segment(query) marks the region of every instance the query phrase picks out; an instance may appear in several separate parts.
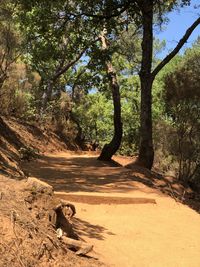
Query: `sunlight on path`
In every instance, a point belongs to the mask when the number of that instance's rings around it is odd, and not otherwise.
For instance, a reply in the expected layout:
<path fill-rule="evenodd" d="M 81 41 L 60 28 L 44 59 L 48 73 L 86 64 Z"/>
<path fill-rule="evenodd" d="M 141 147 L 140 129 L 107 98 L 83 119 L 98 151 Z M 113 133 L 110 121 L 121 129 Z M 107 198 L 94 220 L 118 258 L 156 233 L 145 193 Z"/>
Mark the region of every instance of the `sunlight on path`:
<path fill-rule="evenodd" d="M 199 253 L 200 249 L 200 215 L 188 207 L 178 203 L 163 194 L 155 188 L 151 188 L 146 184 L 141 182 L 141 179 L 134 178 L 130 170 L 116 165 L 108 165 L 96 160 L 96 157 L 89 155 L 72 155 L 69 153 L 61 153 L 53 155 L 47 155 L 43 157 L 38 161 L 24 164 L 24 169 L 31 175 L 52 184 L 57 192 L 56 196 L 74 202 L 77 210 L 77 215 L 73 222 L 76 230 L 85 241 L 94 244 L 94 251 L 90 255 L 96 257 L 105 262 L 108 266 L 125 267 L 200 267 L 200 261 Z M 138 199 L 142 201 L 139 205 Z"/>
<path fill-rule="evenodd" d="M 154 267 L 200 267 L 199 253 L 200 243 L 200 235 L 199 231 L 200 223 L 200 218 L 198 214 L 186 207 L 177 205 L 174 201 L 167 199 L 156 205 L 100 205 L 96 206 L 84 204 L 76 204 L 77 210 L 77 217 L 94 225 L 99 225 L 105 229 L 101 233 L 101 238 L 95 238 L 82 232 L 82 237 L 89 242 L 95 244 L 95 250 L 100 254 L 100 258 L 111 265 L 129 267 L 135 266 Z"/>

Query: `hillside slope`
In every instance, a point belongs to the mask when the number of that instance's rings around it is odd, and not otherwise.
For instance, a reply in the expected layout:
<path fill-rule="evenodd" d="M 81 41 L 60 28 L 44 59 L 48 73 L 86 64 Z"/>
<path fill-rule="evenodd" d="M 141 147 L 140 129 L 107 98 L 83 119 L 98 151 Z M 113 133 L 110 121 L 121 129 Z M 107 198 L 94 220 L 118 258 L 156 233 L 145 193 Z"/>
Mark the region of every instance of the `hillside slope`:
<path fill-rule="evenodd" d="M 20 162 L 20 152 L 19 154 L 21 148 L 29 148 L 34 149 L 41 154 L 49 152 L 62 151 L 62 150 L 71 149 L 76 150 L 77 146 L 69 140 L 67 144 L 54 132 L 50 128 L 45 129 L 44 127 L 42 128 L 34 124 L 25 123 L 14 118 L 10 119 L 4 117 L 0 117 L 0 174 L 14 175 L 15 177 L 19 177 L 23 176 L 23 173 L 19 166 Z"/>
<path fill-rule="evenodd" d="M 55 199 L 54 195 L 53 188 L 47 184 L 43 184 L 38 181 L 39 185 L 31 184 L 27 177 L 27 173 L 22 170 L 21 165 L 23 161 L 20 152 L 21 148 L 30 149 L 35 151 L 39 158 L 45 153 L 51 153 L 65 150 L 70 148 L 76 150 L 77 146 L 68 140 L 68 145 L 57 134 L 49 129 L 42 129 L 38 126 L 22 122 L 15 119 L 8 119 L 4 117 L 0 117 L 0 267 L 20 267 L 18 266 L 27 267 L 37 266 L 46 267 L 68 267 L 80 266 L 88 267 L 105 266 L 97 260 L 90 258 L 82 258 L 75 255 L 75 253 L 67 249 L 66 245 L 57 239 L 55 231 L 50 224 L 48 219 L 49 213 L 55 205 L 59 203 L 60 199 Z M 30 163 L 36 161 L 33 158 Z"/>
<path fill-rule="evenodd" d="M 31 179 L 19 181 L 0 175 L 0 267 L 31 267 L 35 266 L 40 267 L 78 267 L 105 266 L 94 259 L 83 258 L 75 255 L 72 251 L 68 250 L 64 244 L 56 236 L 55 230 L 51 225 L 48 219 L 49 213 L 55 205 L 59 203 L 59 200 L 55 201 L 52 187 L 43 183 L 32 181 Z"/>

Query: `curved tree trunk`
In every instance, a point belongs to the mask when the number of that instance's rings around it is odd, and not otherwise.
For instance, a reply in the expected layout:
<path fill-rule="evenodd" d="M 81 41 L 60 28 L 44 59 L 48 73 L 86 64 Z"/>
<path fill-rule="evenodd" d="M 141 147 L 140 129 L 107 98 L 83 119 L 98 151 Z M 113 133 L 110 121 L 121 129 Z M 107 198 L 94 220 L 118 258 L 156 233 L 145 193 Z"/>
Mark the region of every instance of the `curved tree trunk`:
<path fill-rule="evenodd" d="M 121 118 L 121 108 L 120 97 L 119 86 L 116 79 L 116 74 L 111 78 L 112 80 L 111 86 L 112 88 L 112 93 L 114 108 L 114 135 L 111 142 L 109 144 L 105 144 L 105 145 L 102 150 L 101 154 L 98 159 L 101 160 L 107 161 L 111 160 L 112 156 L 116 153 L 119 148 L 121 144 L 122 134 L 123 132 Z"/>
<path fill-rule="evenodd" d="M 120 93 L 119 86 L 116 73 L 112 65 L 111 60 L 110 60 L 106 62 L 107 73 L 109 78 L 111 91 L 112 91 L 112 95 L 114 108 L 114 135 L 111 142 L 103 147 L 101 154 L 98 159 L 101 160 L 107 161 L 111 160 L 112 156 L 116 153 L 120 146 L 123 132 L 121 117 L 121 110 Z M 101 35 L 100 37 L 102 44 L 102 49 L 104 50 L 108 50 L 108 44 L 105 35 L 106 31 L 104 30 Z"/>

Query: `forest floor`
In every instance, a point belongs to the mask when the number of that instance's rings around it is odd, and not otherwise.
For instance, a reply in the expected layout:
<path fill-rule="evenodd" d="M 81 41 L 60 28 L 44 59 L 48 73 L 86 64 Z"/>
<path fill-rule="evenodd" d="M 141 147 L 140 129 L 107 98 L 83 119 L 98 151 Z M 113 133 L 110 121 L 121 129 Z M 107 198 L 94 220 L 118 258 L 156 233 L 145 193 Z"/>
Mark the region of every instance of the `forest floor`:
<path fill-rule="evenodd" d="M 115 157 L 113 162 L 109 163 L 98 161 L 96 155 L 91 153 L 60 152 L 58 153 L 45 154 L 35 161 L 28 162 L 24 162 L 22 168 L 31 177 L 35 177 L 52 185 L 58 198 L 65 199 L 75 204 L 77 212 L 73 222 L 77 233 L 86 241 L 94 245 L 94 251 L 89 254 L 92 257 L 97 258 L 108 266 L 128 267 L 200 267 L 200 261 L 199 253 L 200 245 L 200 216 L 198 212 L 188 206 L 183 204 L 186 193 L 185 188 L 171 177 L 162 177 L 157 174 L 141 168 L 130 165 L 131 158 Z M 123 167 L 129 164 L 129 168 Z"/>
<path fill-rule="evenodd" d="M 107 163 L 97 160 L 97 154 L 86 152 L 73 152 L 66 149 L 79 150 L 69 135 L 65 141 L 54 131 L 46 127 L 27 123 L 11 118 L 0 117 L 0 266 L 4 267 L 33 266 L 50 267 L 75 266 L 88 267 L 103 266 L 102 261 L 108 266 L 127 267 L 200 267 L 199 251 L 200 245 L 200 202 L 196 194 L 172 177 L 162 175 L 133 165 L 131 158 L 116 156 L 113 162 Z M 66 250 L 61 241 L 58 240 L 53 230 L 48 228 L 48 211 L 61 199 L 65 199 L 75 204 L 77 212 L 73 222 L 76 231 L 82 239 L 94 245 L 94 250 L 89 257 L 78 257 L 73 252 Z M 54 198 L 54 194 L 45 193 L 41 190 L 35 191 L 35 186 L 28 185 L 27 177 L 35 177 L 53 186 L 57 199 Z M 28 162 L 21 160 L 20 151 L 24 147 L 39 150 L 39 158 Z M 48 184 L 43 188 L 48 189 Z"/>

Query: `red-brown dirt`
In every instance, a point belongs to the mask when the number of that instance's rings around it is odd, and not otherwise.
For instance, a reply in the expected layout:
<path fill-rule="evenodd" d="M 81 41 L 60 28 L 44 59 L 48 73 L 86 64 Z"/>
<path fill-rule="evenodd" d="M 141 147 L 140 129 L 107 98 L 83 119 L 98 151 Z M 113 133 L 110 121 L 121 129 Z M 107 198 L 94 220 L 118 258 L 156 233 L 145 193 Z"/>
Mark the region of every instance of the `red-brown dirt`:
<path fill-rule="evenodd" d="M 92 258 L 82 258 L 75 255 L 74 253 L 67 249 L 65 245 L 57 239 L 55 231 L 49 226 L 48 213 L 59 201 L 54 198 L 53 194 L 46 193 L 42 191 L 37 192 L 35 186 L 29 187 L 27 185 L 26 177 L 20 166 L 22 161 L 20 158 L 20 148 L 31 148 L 39 150 L 41 156 L 45 151 L 52 152 L 65 150 L 69 148 L 77 149 L 76 145 L 68 140 L 68 144 L 64 143 L 56 133 L 49 129 L 41 128 L 36 125 L 25 123 L 15 119 L 8 119 L 4 117 L 0 117 L 0 267 L 30 267 L 34 266 L 49 267 L 83 266 L 87 267 L 96 266 L 103 266 L 103 264 Z"/>
<path fill-rule="evenodd" d="M 124 167 L 114 162 L 109 164 L 97 160 L 95 155 L 90 154 L 77 154 L 69 152 L 61 152 L 56 154 L 47 154 L 37 161 L 23 164 L 23 168 L 32 176 L 36 177 L 51 184 L 56 190 L 57 197 L 71 201 L 75 203 L 77 210 L 77 215 L 74 221 L 74 225 L 76 230 L 83 239 L 88 242 L 94 244 L 95 250 L 89 255 L 98 258 L 108 266 L 127 267 L 178 267 L 200 267 L 199 251 L 200 245 L 200 235 L 199 231 L 200 223 L 200 215 L 192 209 L 180 202 L 184 200 L 186 194 L 183 186 L 170 177 L 162 177 L 150 171 L 134 166 L 130 169 Z M 130 159 L 123 158 L 123 164 L 130 163 Z M 122 162 L 122 157 L 115 157 L 115 161 Z M 141 202 L 137 202 L 140 198 Z"/>
<path fill-rule="evenodd" d="M 12 119 L 0 118 L 0 170 L 2 174 L 0 178 L 0 266 L 24 266 L 59 267 L 64 266 L 84 266 L 89 267 L 102 266 L 101 261 L 107 266 L 126 267 L 200 267 L 199 253 L 200 243 L 200 237 L 199 230 L 200 226 L 199 203 L 190 197 L 194 195 L 192 191 L 186 188 L 172 177 L 165 177 L 132 164 L 132 158 L 114 156 L 114 161 L 109 163 L 97 161 L 97 154 L 66 151 L 67 148 L 76 147 L 73 143 L 66 145 L 54 132 Z M 77 211 L 74 221 L 74 228 L 82 239 L 94 245 L 94 251 L 89 254 L 90 258 L 82 258 L 75 256 L 73 252 L 64 249 L 59 242 L 59 249 L 55 247 L 58 241 L 54 233 L 46 227 L 47 221 L 42 219 L 44 214 L 48 212 L 50 204 L 56 203 L 60 198 L 70 201 L 75 204 Z M 31 204 L 31 209 L 24 204 L 29 194 L 34 195 L 34 192 L 27 188 L 25 180 L 18 181 L 25 176 L 24 173 L 28 176 L 37 178 L 50 184 L 56 192 L 56 199 L 52 197 L 47 199 L 46 195 L 40 192 Z M 29 162 L 20 160 L 19 149 L 24 146 L 39 149 L 40 157 Z M 45 253 L 40 259 L 41 249 L 45 249 Z M 16 214 L 16 221 L 13 225 L 13 218 Z"/>
<path fill-rule="evenodd" d="M 93 258 L 85 258 L 77 256 L 64 245 L 56 236 L 55 230 L 50 224 L 48 219 L 50 210 L 60 201 L 54 198 L 52 189 L 53 188 L 43 183 L 33 182 L 26 180 L 17 181 L 0 175 L 0 267 L 31 267 L 35 266 L 44 267 L 68 267 L 79 266 L 77 267 L 105 266 L 101 263 Z"/>

